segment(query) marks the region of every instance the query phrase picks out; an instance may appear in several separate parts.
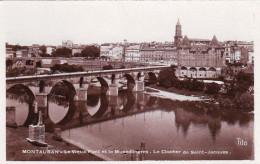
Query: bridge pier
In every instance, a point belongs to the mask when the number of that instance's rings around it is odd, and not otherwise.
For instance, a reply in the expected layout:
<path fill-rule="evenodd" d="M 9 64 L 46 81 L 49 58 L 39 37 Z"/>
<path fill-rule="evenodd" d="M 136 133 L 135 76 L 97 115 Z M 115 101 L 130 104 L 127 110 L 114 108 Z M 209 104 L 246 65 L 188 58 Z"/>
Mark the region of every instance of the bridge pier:
<path fill-rule="evenodd" d="M 74 99 L 74 100 L 79 101 L 87 101 L 87 92 L 89 84 L 84 84 L 84 86 L 81 86 L 83 87 L 77 89 L 76 91 L 76 95 Z"/>
<path fill-rule="evenodd" d="M 135 85 L 133 89 L 133 91 L 138 91 L 136 92 L 140 91 L 144 91 L 145 86 L 144 88 L 144 82 L 142 81 L 137 81 L 136 80 Z"/>
<path fill-rule="evenodd" d="M 115 84 L 111 84 L 110 83 L 109 88 L 106 94 L 110 96 L 118 96 L 118 86 Z"/>
<path fill-rule="evenodd" d="M 47 95 L 49 94 L 45 93 L 39 93 L 35 95 L 35 97 L 37 104 L 38 108 L 36 112 L 35 110 L 35 113 L 39 113 L 39 111 L 42 111 L 43 117 L 46 118 L 48 117 L 48 112 L 47 108 L 48 104 Z"/>

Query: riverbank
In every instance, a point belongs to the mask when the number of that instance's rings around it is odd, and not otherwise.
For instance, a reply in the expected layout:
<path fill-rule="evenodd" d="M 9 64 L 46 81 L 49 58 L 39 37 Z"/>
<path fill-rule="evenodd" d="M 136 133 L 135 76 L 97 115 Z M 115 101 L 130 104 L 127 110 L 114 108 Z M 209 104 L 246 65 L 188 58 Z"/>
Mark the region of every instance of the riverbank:
<path fill-rule="evenodd" d="M 6 127 L 6 160 L 9 161 L 102 161 L 102 159 L 95 156 L 89 153 L 75 153 L 76 151 L 78 152 L 82 152 L 82 149 L 79 148 L 64 141 L 63 142 L 59 142 L 52 139 L 53 134 L 47 133 L 45 135 L 45 141 L 51 146 L 45 147 L 40 147 L 33 145 L 27 141 L 26 140 L 27 136 L 28 138 L 29 132 L 28 134 L 29 129 L 25 127 L 12 128 Z M 57 152 L 58 149 L 60 153 L 56 153 L 53 154 L 51 153 L 55 151 Z M 66 150 L 66 152 L 70 151 L 72 153 L 65 153 Z M 50 153 L 46 153 L 47 149 Z"/>
<path fill-rule="evenodd" d="M 155 85 L 149 85 L 150 88 L 158 89 L 159 90 L 168 92 L 177 94 L 187 96 L 194 96 L 199 97 L 203 99 L 213 99 L 214 97 L 214 96 L 206 94 L 207 93 L 201 92 L 196 92 L 185 90 L 180 90 L 173 87 L 169 88 L 166 88 L 158 86 L 154 84 Z"/>

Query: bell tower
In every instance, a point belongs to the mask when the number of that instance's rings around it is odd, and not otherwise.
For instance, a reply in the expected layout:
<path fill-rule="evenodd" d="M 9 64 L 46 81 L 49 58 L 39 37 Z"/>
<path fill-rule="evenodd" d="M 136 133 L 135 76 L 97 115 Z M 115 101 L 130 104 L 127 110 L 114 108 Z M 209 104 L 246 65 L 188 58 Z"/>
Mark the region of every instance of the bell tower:
<path fill-rule="evenodd" d="M 174 39 L 174 44 L 177 45 L 180 43 L 180 39 L 182 39 L 182 34 L 181 25 L 179 21 L 179 18 L 178 21 L 176 25 L 176 27 Z"/>

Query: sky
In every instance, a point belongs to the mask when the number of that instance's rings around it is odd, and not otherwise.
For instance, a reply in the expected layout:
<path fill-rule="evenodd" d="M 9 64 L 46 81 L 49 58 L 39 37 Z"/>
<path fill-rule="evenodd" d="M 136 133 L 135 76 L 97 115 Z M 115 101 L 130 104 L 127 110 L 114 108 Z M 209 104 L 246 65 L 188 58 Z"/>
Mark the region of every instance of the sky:
<path fill-rule="evenodd" d="M 158 2 L 148 1 L 122 1 L 104 2 L 91 1 L 89 2 L 5 2 L 1 3 L 3 32 L 5 42 L 12 44 L 29 45 L 34 44 L 57 45 L 61 45 L 62 40 L 71 40 L 76 44 L 84 44 L 114 42 L 121 42 L 125 39 L 129 42 L 149 42 L 153 41 L 162 42 L 174 40 L 175 26 L 179 17 L 182 28 L 182 34 L 192 38 L 212 39 L 214 33 L 219 41 L 230 40 L 241 40 L 250 41 L 254 40 L 256 30 L 257 20 L 259 23 L 259 13 L 256 13 L 260 3 L 254 2 L 195 2 L 186 1 L 182 2 L 162 1 Z"/>

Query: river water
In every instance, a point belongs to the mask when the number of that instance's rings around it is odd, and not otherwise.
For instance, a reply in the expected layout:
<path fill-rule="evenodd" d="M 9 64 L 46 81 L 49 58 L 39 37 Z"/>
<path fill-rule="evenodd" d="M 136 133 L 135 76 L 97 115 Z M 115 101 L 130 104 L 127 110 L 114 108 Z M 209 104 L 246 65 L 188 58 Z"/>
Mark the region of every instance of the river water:
<path fill-rule="evenodd" d="M 201 160 L 208 159 L 219 160 L 230 159 L 234 160 L 243 159 L 254 159 L 254 113 L 244 113 L 237 110 L 225 109 L 219 108 L 216 104 L 212 104 L 206 101 L 202 101 L 195 97 L 183 97 L 175 94 L 163 92 L 121 92 L 117 97 L 102 95 L 97 88 L 90 87 L 88 91 L 88 102 L 77 102 L 69 99 L 66 95 L 71 94 L 64 91 L 59 97 L 55 91 L 50 91 L 48 98 L 48 108 L 44 118 L 44 122 L 47 131 L 52 133 L 54 128 L 58 127 L 62 129 L 62 137 L 66 140 L 86 150 L 91 150 L 93 154 L 108 160 L 193 160 L 199 159 Z M 28 125 L 32 123 L 35 118 L 33 107 L 34 97 L 28 90 L 22 87 L 18 87 L 14 89 L 7 91 L 7 106 L 12 106 L 16 107 L 16 121 L 18 125 Z M 243 140 L 244 146 L 237 142 Z M 32 90 L 38 88 L 30 87 Z"/>

